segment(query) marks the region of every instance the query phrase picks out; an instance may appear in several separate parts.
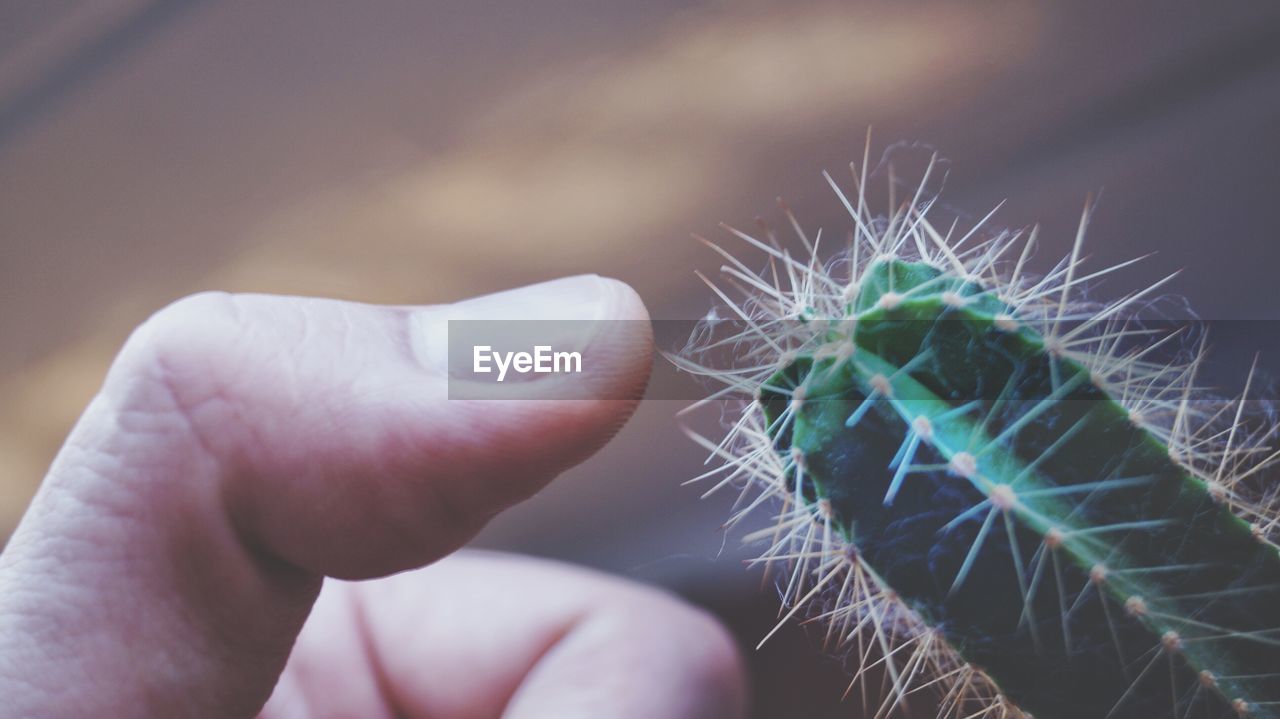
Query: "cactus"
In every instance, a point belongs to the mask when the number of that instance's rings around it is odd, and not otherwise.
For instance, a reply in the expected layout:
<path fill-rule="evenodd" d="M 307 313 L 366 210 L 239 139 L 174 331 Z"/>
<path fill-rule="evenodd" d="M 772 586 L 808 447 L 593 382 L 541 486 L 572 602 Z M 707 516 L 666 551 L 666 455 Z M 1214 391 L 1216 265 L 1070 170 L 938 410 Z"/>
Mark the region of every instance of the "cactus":
<path fill-rule="evenodd" d="M 960 239 L 934 228 L 922 190 L 887 217 L 873 217 L 867 206 L 865 157 L 852 203 L 829 174 L 826 178 L 854 221 L 849 247 L 829 261 L 784 205 L 804 252 L 793 256 L 765 226 L 763 239 L 726 228 L 769 260 L 761 273 L 710 241 L 740 299 L 707 281 L 732 313 L 736 331 L 715 339 L 716 323 L 704 324 L 684 351 L 671 356 L 679 367 L 726 383 L 714 400 L 746 393 L 725 437 L 717 441 L 689 432 L 718 462 L 703 478 L 743 492 L 734 524 L 764 505 L 775 508 L 777 524 L 746 536 L 767 546 L 757 563 L 790 568 L 779 583 L 788 622 L 798 617 L 826 622 L 826 644 L 850 659 L 866 716 L 1013 717 L 1092 719 L 1183 717 L 1280 717 L 1280 557 L 1274 484 L 1267 486 L 1275 429 L 1250 397 L 1252 374 L 1238 400 L 1213 400 L 1196 384 L 1205 342 L 1190 342 L 1186 325 L 1144 322 L 1139 313 L 1162 282 L 1106 305 L 1083 301 L 1081 289 L 1113 269 L 1084 274 L 1080 255 L 1088 208 L 1071 255 L 1041 278 L 1027 273 L 1036 232 L 984 233 L 980 225 Z M 734 366 L 717 365 L 708 357 L 727 348 Z"/>

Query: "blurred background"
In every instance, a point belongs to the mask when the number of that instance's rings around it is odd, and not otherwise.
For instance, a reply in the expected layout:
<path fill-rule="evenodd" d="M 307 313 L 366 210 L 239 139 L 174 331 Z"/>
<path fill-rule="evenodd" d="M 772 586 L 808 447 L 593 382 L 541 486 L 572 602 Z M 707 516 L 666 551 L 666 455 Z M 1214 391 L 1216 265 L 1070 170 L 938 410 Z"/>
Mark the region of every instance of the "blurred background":
<path fill-rule="evenodd" d="M 844 235 L 848 221 L 819 174 L 861 157 L 865 130 L 874 127 L 873 156 L 898 141 L 926 143 L 951 161 L 944 201 L 978 218 L 1006 198 L 995 224 L 1043 224 L 1040 270 L 1067 251 L 1087 193 L 1103 190 L 1088 245 L 1096 266 L 1156 250 L 1160 253 L 1097 291 L 1108 297 L 1186 267 L 1171 286 L 1207 318 L 1260 319 L 1275 315 L 1280 205 L 1280 5 L 1273 3 L 970 2 L 700 2 L 603 0 L 225 3 L 160 0 L 0 0 L 0 540 L 13 528 L 58 446 L 131 327 L 174 298 L 203 289 L 322 295 L 385 303 L 441 302 L 572 273 L 599 272 L 635 285 L 657 319 L 701 317 L 711 298 L 692 272 L 720 264 L 689 233 L 715 235 L 719 220 L 747 226 L 783 194 L 808 225 Z M 680 402 L 647 401 L 614 444 L 529 502 L 500 517 L 476 544 L 568 559 L 673 588 L 725 617 L 750 653 L 759 717 L 853 717 L 856 703 L 838 703 L 846 682 L 837 661 L 819 658 L 803 629 L 791 626 L 758 652 L 752 649 L 776 619 L 776 594 L 741 564 L 749 554 L 719 528 L 732 497 L 698 500 L 701 489 L 680 484 L 700 471 L 701 455 L 672 421 Z M 1270 335 L 1218 340 L 1218 376 L 1237 383 L 1260 345 L 1266 369 L 1280 368 Z"/>

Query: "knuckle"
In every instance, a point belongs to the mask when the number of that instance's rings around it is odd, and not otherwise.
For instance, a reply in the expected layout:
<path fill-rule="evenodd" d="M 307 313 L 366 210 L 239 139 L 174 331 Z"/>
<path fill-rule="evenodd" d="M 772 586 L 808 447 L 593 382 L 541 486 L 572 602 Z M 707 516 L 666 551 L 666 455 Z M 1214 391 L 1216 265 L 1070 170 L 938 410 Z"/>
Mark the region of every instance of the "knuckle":
<path fill-rule="evenodd" d="M 715 616 L 705 609 L 691 604 L 678 597 L 646 587 L 637 589 L 636 602 L 644 607 L 631 610 L 631 615 L 647 613 L 661 618 L 659 622 L 688 645 L 698 647 L 698 653 L 687 657 L 700 667 L 714 669 L 733 668 L 739 660 L 739 652 L 736 640 L 724 624 Z M 629 620 L 628 627 L 634 626 Z"/>
<path fill-rule="evenodd" d="M 203 292 L 174 301 L 152 315 L 135 330 L 124 346 L 124 356 L 145 366 L 163 365 L 186 358 L 197 357 L 203 352 L 216 347 L 227 338 L 226 333 L 234 323 L 233 298 L 226 293 L 216 292 Z"/>
<path fill-rule="evenodd" d="M 183 387 L 198 388 L 215 386 L 220 380 L 220 367 L 224 366 L 230 354 L 236 352 L 236 338 L 242 330 L 233 295 L 222 292 L 203 292 L 182 298 L 159 310 L 137 327 L 125 343 L 108 376 L 108 384 L 124 387 L 135 397 L 147 387 L 160 388 L 181 405 L 183 401 L 177 393 Z M 152 393 L 146 392 L 141 396 L 150 397 Z"/>
<path fill-rule="evenodd" d="M 171 335 L 188 331 L 193 327 L 206 326 L 212 322 L 231 320 L 236 318 L 236 297 L 230 293 L 219 291 L 205 291 L 183 297 L 162 308 L 153 314 L 143 325 L 162 334 Z"/>
<path fill-rule="evenodd" d="M 227 293 L 210 291 L 186 296 L 160 309 L 143 322 L 132 334 L 126 343 L 123 354 L 145 361 L 168 360 L 169 356 L 195 344 L 206 345 L 201 349 L 207 349 L 225 337 L 214 337 L 215 331 L 225 330 L 229 320 L 234 321 L 233 297 Z"/>

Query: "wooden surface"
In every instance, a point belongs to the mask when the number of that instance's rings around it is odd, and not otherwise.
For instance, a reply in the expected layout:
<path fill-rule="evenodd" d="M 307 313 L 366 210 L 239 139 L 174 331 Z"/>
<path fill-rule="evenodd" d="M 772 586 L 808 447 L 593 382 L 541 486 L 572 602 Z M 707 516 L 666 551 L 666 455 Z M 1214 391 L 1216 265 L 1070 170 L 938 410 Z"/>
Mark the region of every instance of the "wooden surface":
<path fill-rule="evenodd" d="M 720 219 L 745 224 L 785 194 L 809 224 L 843 233 L 846 223 L 818 173 L 860 155 L 864 130 L 873 125 L 878 149 L 901 140 L 929 143 L 951 160 L 945 201 L 979 216 L 1007 197 L 998 221 L 1013 226 L 1044 221 L 1044 264 L 1067 247 L 1087 192 L 1105 189 L 1089 246 L 1099 263 L 1160 251 L 1122 281 L 1140 282 L 1188 267 L 1172 288 L 1211 319 L 1276 316 L 1275 268 L 1280 257 L 1280 7 L 1272 3 L 1166 4 L 1077 3 L 704 3 L 553 0 L 535 3 L 232 3 L 113 0 L 99 3 L 0 1 L 0 512 L 0 537 L 13 526 L 57 447 L 131 327 L 171 299 L 207 288 L 339 296 L 373 302 L 435 302 L 588 270 L 620 277 L 636 285 L 656 317 L 699 317 L 709 300 L 691 270 L 718 265 L 688 234 L 713 234 Z M 757 591 L 731 538 L 720 560 L 725 505 L 679 485 L 701 460 L 671 423 L 677 403 L 652 401 L 602 454 L 495 523 L 480 543 L 565 557 L 677 587 L 720 609 L 749 640 L 768 629 L 770 597 Z M 755 656 L 760 716 L 779 716 L 803 697 L 839 695 L 838 670 L 814 666 L 797 630 Z M 1253 352 L 1228 342 L 1220 354 L 1228 378 Z M 849 715 L 814 699 L 810 716 Z M 1277 345 L 1260 322 L 1252 345 Z"/>

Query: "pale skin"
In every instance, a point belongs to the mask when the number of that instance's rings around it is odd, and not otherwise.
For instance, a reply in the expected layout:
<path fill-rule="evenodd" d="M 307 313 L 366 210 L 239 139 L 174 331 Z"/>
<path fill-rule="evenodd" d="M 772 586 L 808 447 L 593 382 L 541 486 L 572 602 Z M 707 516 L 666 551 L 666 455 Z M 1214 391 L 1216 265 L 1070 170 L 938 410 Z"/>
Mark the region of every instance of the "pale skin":
<path fill-rule="evenodd" d="M 632 289 L 616 281 L 584 275 L 455 306 L 381 307 L 317 299 L 217 294 L 194 295 L 157 313 L 132 335 L 68 439 L 0 560 L 0 695 L 6 717 L 302 717 L 729 719 L 746 715 L 743 669 L 735 643 L 711 617 L 660 591 L 585 570 L 516 556 L 456 552 L 497 513 L 523 500 L 607 441 L 629 416 L 635 400 L 449 401 L 438 355 L 439 321 L 458 310 L 473 316 L 592 310 L 595 317 L 643 320 L 648 315 Z M 593 339 L 608 360 L 584 368 L 584 377 L 615 397 L 638 394 L 650 369 L 649 337 L 643 322 L 629 322 Z"/>

